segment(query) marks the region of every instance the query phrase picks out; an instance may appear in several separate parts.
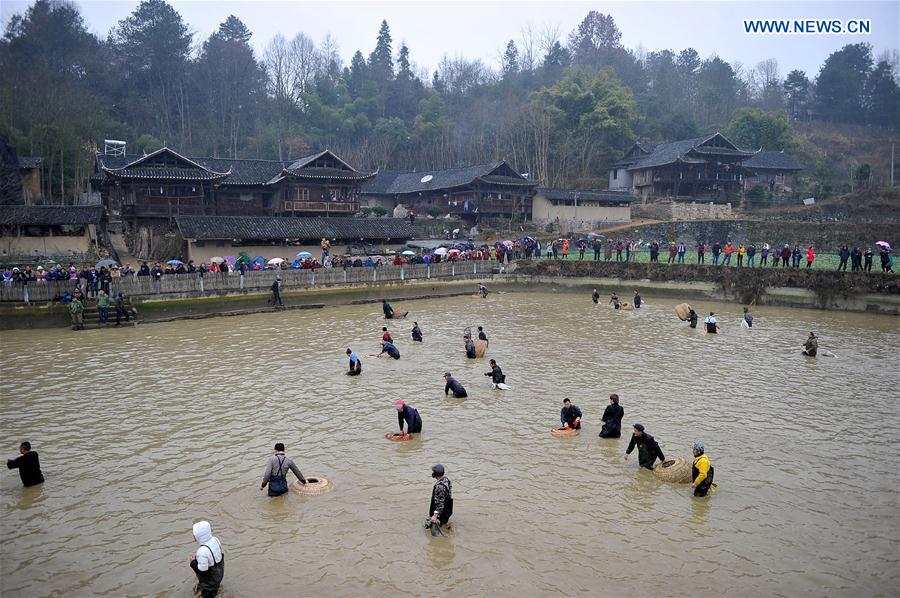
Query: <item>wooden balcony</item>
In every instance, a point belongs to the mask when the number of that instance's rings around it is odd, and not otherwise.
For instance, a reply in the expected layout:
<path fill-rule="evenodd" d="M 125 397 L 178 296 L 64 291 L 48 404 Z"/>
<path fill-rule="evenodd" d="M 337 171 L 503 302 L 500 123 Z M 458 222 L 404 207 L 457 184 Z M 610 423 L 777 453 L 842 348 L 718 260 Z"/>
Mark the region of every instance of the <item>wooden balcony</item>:
<path fill-rule="evenodd" d="M 176 198 L 171 198 L 171 200 L 165 203 L 158 202 L 150 203 L 126 203 L 122 205 L 121 213 L 123 218 L 171 218 L 182 215 L 205 215 L 205 207 L 202 202 L 192 198 L 188 199 Z"/>
<path fill-rule="evenodd" d="M 350 214 L 358 212 L 360 207 L 358 201 L 340 201 L 320 201 L 316 202 L 310 201 L 282 201 L 282 211 L 287 212 L 309 212 Z"/>
<path fill-rule="evenodd" d="M 480 200 L 470 200 L 467 207 L 464 201 L 457 201 L 455 205 L 446 206 L 448 213 L 455 214 L 511 214 L 513 210 L 513 200 L 509 199 L 482 199 Z M 517 207 L 520 212 L 523 206 L 520 204 Z"/>

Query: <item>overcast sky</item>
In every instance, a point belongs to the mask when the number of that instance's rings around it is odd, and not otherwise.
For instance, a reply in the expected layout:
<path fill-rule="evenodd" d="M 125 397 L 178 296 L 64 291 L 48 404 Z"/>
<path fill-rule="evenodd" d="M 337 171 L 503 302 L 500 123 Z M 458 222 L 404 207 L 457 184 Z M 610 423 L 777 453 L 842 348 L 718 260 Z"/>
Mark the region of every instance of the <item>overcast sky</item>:
<path fill-rule="evenodd" d="M 876 57 L 883 51 L 900 48 L 900 1 L 872 2 L 845 0 L 841 2 L 797 1 L 714 2 L 646 1 L 567 2 L 459 1 L 334 1 L 328 2 L 261 0 L 257 1 L 169 0 L 196 35 L 195 41 L 208 37 L 229 14 L 237 15 L 253 32 L 252 42 L 259 53 L 272 37 L 279 32 L 289 38 L 301 31 L 309 35 L 318 43 L 328 31 L 337 39 L 345 64 L 357 48 L 367 56 L 374 46 L 381 19 L 389 22 L 396 52 L 402 40 L 409 46 L 413 62 L 432 71 L 443 55 L 480 58 L 492 66 L 499 66 L 499 55 L 509 38 L 518 41 L 529 24 L 538 34 L 547 27 L 557 28 L 564 40 L 591 9 L 611 14 L 622 32 L 622 43 L 628 48 L 648 50 L 694 48 L 705 58 L 713 54 L 748 67 L 768 58 L 777 58 L 782 76 L 795 67 L 814 77 L 828 54 L 848 43 L 864 41 L 873 44 Z M 871 19 L 872 26 L 870 35 L 747 35 L 743 29 L 743 19 Z M 139 4 L 136 0 L 77 0 L 89 29 L 102 37 Z M 25 10 L 30 1 L 0 0 L 0 14 L 5 25 L 11 14 Z"/>

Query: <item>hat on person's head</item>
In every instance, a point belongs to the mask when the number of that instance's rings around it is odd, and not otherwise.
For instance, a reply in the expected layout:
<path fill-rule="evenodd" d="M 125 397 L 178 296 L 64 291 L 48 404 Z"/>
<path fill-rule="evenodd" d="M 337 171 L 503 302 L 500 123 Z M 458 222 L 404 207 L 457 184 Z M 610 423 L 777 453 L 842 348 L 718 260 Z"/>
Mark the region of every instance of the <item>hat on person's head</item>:
<path fill-rule="evenodd" d="M 450 377 L 451 375 L 451 373 L 450 372 L 446 372 L 442 375 L 445 377 Z"/>
<path fill-rule="evenodd" d="M 403 410 L 403 409 L 405 405 L 404 401 L 401 399 L 397 401 L 395 406 L 396 410 L 400 411 Z"/>
<path fill-rule="evenodd" d="M 18 272 L 19 270 L 19 268 L 18 267 L 14 267 L 12 271 L 14 272 Z"/>
<path fill-rule="evenodd" d="M 37 270 L 41 270 L 42 271 L 44 270 L 43 266 L 38 265 Z"/>
<path fill-rule="evenodd" d="M 696 451 L 701 454 L 704 453 L 704 446 L 702 442 L 696 441 L 692 444 L 692 450 Z"/>
<path fill-rule="evenodd" d="M 432 477 L 436 477 L 444 475 L 445 471 L 444 466 L 440 464 L 436 464 L 436 465 L 432 467 Z"/>
<path fill-rule="evenodd" d="M 639 431 L 643 432 L 644 430 L 644 426 L 640 423 L 634 423 L 633 426 L 633 428 Z"/>

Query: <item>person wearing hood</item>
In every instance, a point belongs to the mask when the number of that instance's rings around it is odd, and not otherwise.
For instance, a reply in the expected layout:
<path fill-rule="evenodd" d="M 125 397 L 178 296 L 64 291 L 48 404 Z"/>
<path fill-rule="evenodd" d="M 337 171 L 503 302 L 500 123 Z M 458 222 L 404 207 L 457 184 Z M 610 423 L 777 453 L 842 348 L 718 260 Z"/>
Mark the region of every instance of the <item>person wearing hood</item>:
<path fill-rule="evenodd" d="M 617 394 L 611 394 L 609 398 L 609 404 L 606 408 L 602 416 L 603 426 L 598 437 L 609 438 L 620 438 L 621 434 L 621 421 L 624 415 L 624 410 L 619 404 L 619 398 Z"/>
<path fill-rule="evenodd" d="M 464 345 L 465 353 L 467 358 L 473 359 L 477 358 L 477 356 L 474 343 L 468 335 L 464 335 Z"/>
<path fill-rule="evenodd" d="M 398 400 L 395 406 L 398 416 L 398 422 L 401 435 L 404 428 L 404 422 L 406 425 L 406 434 L 412 434 L 421 433 L 422 429 L 422 420 L 417 410 L 413 407 L 407 404 L 402 400 Z"/>
<path fill-rule="evenodd" d="M 32 450 L 30 442 L 24 440 L 19 447 L 20 456 L 14 459 L 7 460 L 7 465 L 8 469 L 19 469 L 20 479 L 25 487 L 41 484 L 45 481 L 41 471 L 38 453 Z"/>
<path fill-rule="evenodd" d="M 694 442 L 692 446 L 692 451 L 694 458 L 692 469 L 692 479 L 693 495 L 696 497 L 705 497 L 714 485 L 713 481 L 714 477 L 714 469 L 705 453 L 704 446 L 701 442 Z"/>
<path fill-rule="evenodd" d="M 195 553 L 191 555 L 190 566 L 196 574 L 198 581 L 195 591 L 198 591 L 202 598 L 216 598 L 224 576 L 224 554 L 219 540 L 213 536 L 210 523 L 206 521 L 200 521 L 193 525 L 193 536 L 199 545 Z"/>
<path fill-rule="evenodd" d="M 346 353 L 349 359 L 349 370 L 347 371 L 347 375 L 356 376 L 360 375 L 362 370 L 361 360 L 352 351 L 350 348 L 347 348 Z"/>
<path fill-rule="evenodd" d="M 260 486 L 260 492 L 268 485 L 268 496 L 273 497 L 282 495 L 288 491 L 287 476 L 288 471 L 292 471 L 301 483 L 305 485 L 306 480 L 297 466 L 290 458 L 286 456 L 284 444 L 279 442 L 274 445 L 274 452 L 273 456 L 269 458 L 266 470 Z"/>
<path fill-rule="evenodd" d="M 414 326 L 411 332 L 411 337 L 414 342 L 423 342 L 423 335 L 421 330 L 417 322 L 414 322 Z"/>
<path fill-rule="evenodd" d="M 446 381 L 445 388 L 445 395 L 449 395 L 452 391 L 455 398 L 466 398 L 467 394 L 466 389 L 454 378 L 452 376 L 450 372 L 445 372 L 444 377 Z"/>
<path fill-rule="evenodd" d="M 491 377 L 492 384 L 496 389 L 496 385 L 503 383 L 505 383 L 505 376 L 500 368 L 494 359 L 490 359 L 489 364 L 492 370 L 483 374 Z"/>
<path fill-rule="evenodd" d="M 560 420 L 562 429 L 573 429 L 577 430 L 580 429 L 581 425 L 582 412 L 578 406 L 572 404 L 569 398 L 565 398 L 560 413 Z"/>
<path fill-rule="evenodd" d="M 650 434 L 645 433 L 643 424 L 636 423 L 632 425 L 634 429 L 633 435 L 625 454 L 624 459 L 627 460 L 630 453 L 637 447 L 638 449 L 638 457 L 640 466 L 650 470 L 654 469 L 654 464 L 657 458 L 662 462 L 666 461 L 664 455 L 656 440 Z"/>
<path fill-rule="evenodd" d="M 816 356 L 818 347 L 817 342 L 817 338 L 814 332 L 810 332 L 808 338 L 803 347 L 803 354 L 809 356 L 814 357 Z"/>
<path fill-rule="evenodd" d="M 450 480 L 445 477 L 445 470 L 443 465 L 438 464 L 432 467 L 432 476 L 435 480 L 431 497 L 429 508 L 429 517 L 432 524 L 438 523 L 442 526 L 446 525 L 452 515 L 453 511 L 452 485 Z"/>

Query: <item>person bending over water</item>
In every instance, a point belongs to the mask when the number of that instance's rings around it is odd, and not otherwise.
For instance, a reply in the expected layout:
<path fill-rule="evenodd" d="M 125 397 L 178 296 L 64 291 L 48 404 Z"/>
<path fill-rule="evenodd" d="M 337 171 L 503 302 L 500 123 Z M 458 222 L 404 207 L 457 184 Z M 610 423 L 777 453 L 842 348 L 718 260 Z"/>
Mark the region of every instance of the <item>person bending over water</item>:
<path fill-rule="evenodd" d="M 480 294 L 483 299 L 487 297 L 489 291 L 488 290 L 486 286 L 480 283 L 478 283 L 478 294 Z"/>
<path fill-rule="evenodd" d="M 388 327 L 384 327 L 382 328 L 383 332 L 382 340 L 386 342 L 393 342 L 392 336 L 391 335 L 387 328 Z"/>
<path fill-rule="evenodd" d="M 398 421 L 401 435 L 403 432 L 405 422 L 408 434 L 421 433 L 422 427 L 422 420 L 417 410 L 408 404 L 405 404 L 403 400 L 398 400 L 396 404 L 396 408 L 398 415 Z"/>
<path fill-rule="evenodd" d="M 456 380 L 452 376 L 450 372 L 447 372 L 443 375 L 446 381 L 445 388 L 445 396 L 452 392 L 455 398 L 463 398 L 467 397 L 467 393 L 464 387 Z"/>
<path fill-rule="evenodd" d="M 654 464 L 657 458 L 662 462 L 666 460 L 656 440 L 649 434 L 644 432 L 644 426 L 638 422 L 632 425 L 634 429 L 633 435 L 625 454 L 624 459 L 627 460 L 630 453 L 637 447 L 638 449 L 638 457 L 640 466 L 650 470 L 654 469 Z"/>
<path fill-rule="evenodd" d="M 602 416 L 603 426 L 599 434 L 600 437 L 607 438 L 620 438 L 621 434 L 621 421 L 624 415 L 624 410 L 619 404 L 619 398 L 617 394 L 611 394 L 609 398 L 609 404 L 606 408 Z"/>
<path fill-rule="evenodd" d="M 567 398 L 563 400 L 563 406 L 560 412 L 560 421 L 563 429 L 580 429 L 581 423 L 582 412 L 579 407 L 576 406 L 571 403 L 570 399 Z"/>
<path fill-rule="evenodd" d="M 416 342 L 423 342 L 423 337 L 422 332 L 417 322 L 414 322 L 414 326 L 411 332 L 412 340 Z"/>
<path fill-rule="evenodd" d="M 371 355 L 379 358 L 386 354 L 392 358 L 398 360 L 400 359 L 400 353 L 398 349 L 390 342 L 386 342 L 382 341 L 382 349 L 380 353 Z"/>
<path fill-rule="evenodd" d="M 353 376 L 360 375 L 362 370 L 361 361 L 349 347 L 346 351 L 349 359 L 349 369 L 347 374 Z"/>

